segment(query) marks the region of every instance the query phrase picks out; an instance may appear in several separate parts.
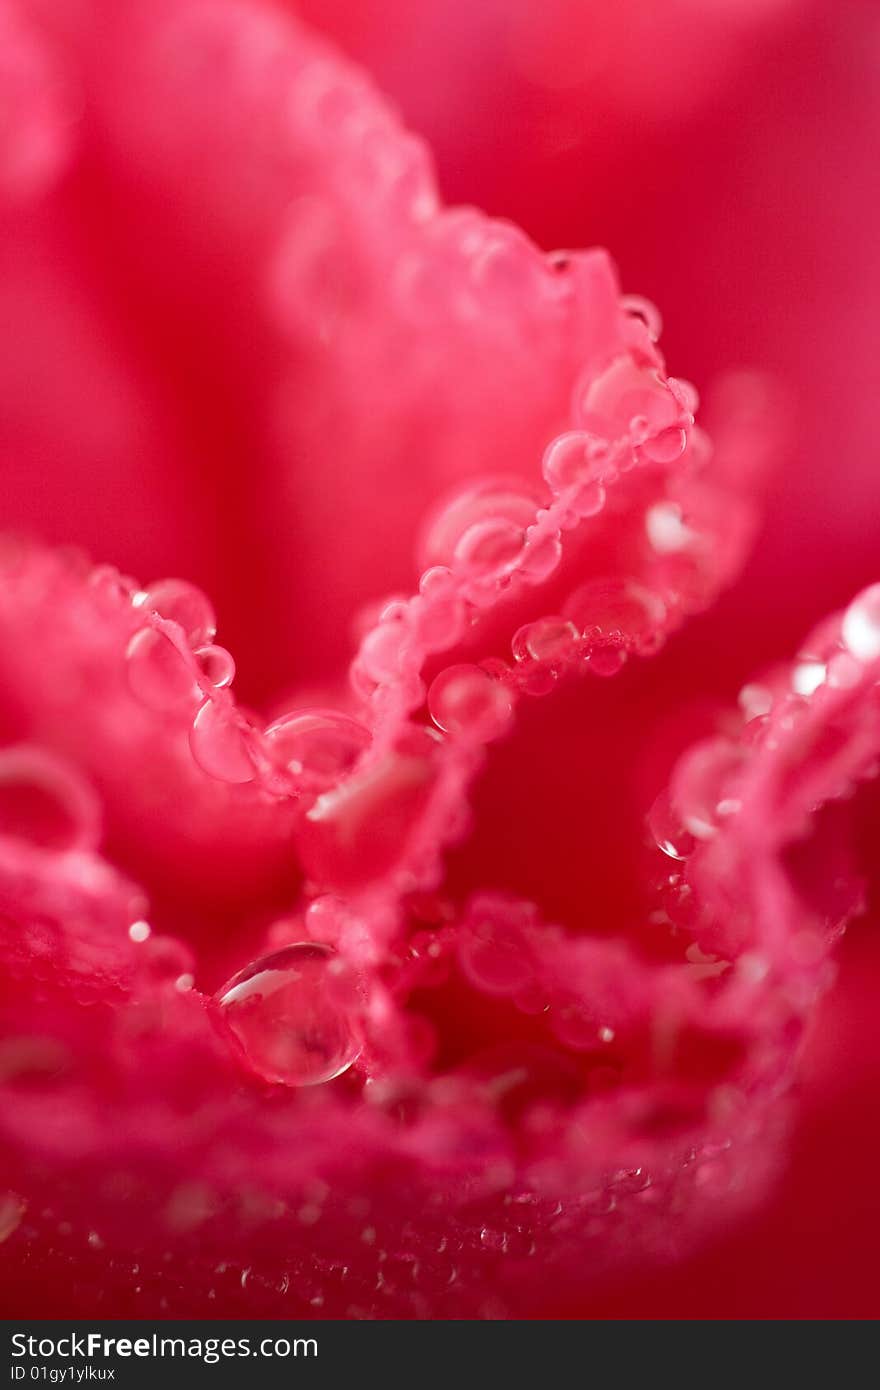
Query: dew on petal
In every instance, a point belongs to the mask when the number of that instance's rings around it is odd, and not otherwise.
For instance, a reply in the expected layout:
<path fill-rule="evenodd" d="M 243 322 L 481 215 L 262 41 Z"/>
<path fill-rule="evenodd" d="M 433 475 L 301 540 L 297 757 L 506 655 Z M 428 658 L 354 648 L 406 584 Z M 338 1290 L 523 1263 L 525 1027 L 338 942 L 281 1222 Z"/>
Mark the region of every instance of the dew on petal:
<path fill-rule="evenodd" d="M 138 701 L 148 708 L 161 712 L 195 702 L 199 696 L 195 672 L 189 660 L 167 633 L 152 627 L 147 627 L 134 634 L 126 649 L 127 675 L 129 688 Z"/>
<path fill-rule="evenodd" d="M 641 320 L 644 324 L 652 341 L 657 342 L 662 334 L 662 317 L 660 311 L 652 301 L 642 296 L 633 294 L 621 295 L 620 304 L 624 312 Z"/>
<path fill-rule="evenodd" d="M 617 674 L 627 662 L 627 651 L 620 645 L 611 644 L 597 646 L 588 653 L 587 660 L 589 670 L 594 674 L 607 679 Z"/>
<path fill-rule="evenodd" d="M 546 450 L 542 463 L 544 477 L 552 489 L 557 492 L 594 485 L 606 480 L 611 472 L 610 454 L 607 442 L 583 431 L 572 431 L 558 436 Z"/>
<path fill-rule="evenodd" d="M 380 684 L 393 681 L 401 671 L 405 644 L 408 634 L 407 626 L 397 618 L 391 617 L 381 622 L 364 636 L 358 655 L 358 664 L 369 679 Z"/>
<path fill-rule="evenodd" d="M 468 735 L 478 741 L 487 741 L 499 737 L 509 726 L 513 709 L 512 698 L 503 685 L 477 666 L 462 664 L 447 668 L 435 678 L 428 693 L 428 706 L 432 718 L 439 728 L 448 733 Z"/>
<path fill-rule="evenodd" d="M 232 683 L 235 673 L 235 662 L 230 652 L 220 645 L 210 644 L 196 649 L 194 656 L 202 678 L 215 688 L 225 688 Z"/>
<path fill-rule="evenodd" d="M 522 552 L 525 541 L 525 531 L 514 522 L 499 518 L 488 518 L 474 524 L 461 536 L 454 553 L 454 558 L 460 565 L 482 577 L 488 577 L 502 573 L 514 563 Z"/>
<path fill-rule="evenodd" d="M 122 574 L 115 566 L 104 564 L 93 567 L 88 580 L 89 587 L 117 603 L 130 602 L 136 590 L 136 586 L 132 580 Z"/>
<path fill-rule="evenodd" d="M 466 622 L 466 609 L 463 601 L 456 594 L 442 593 L 418 598 L 412 604 L 413 628 L 415 639 L 422 648 L 429 651 L 442 651 L 453 645 L 462 635 Z"/>
<path fill-rule="evenodd" d="M 662 464 L 674 462 L 684 453 L 687 443 L 687 436 L 683 428 L 675 427 L 669 427 L 646 439 L 642 445 L 642 454 L 654 462 Z"/>
<path fill-rule="evenodd" d="M 693 851 L 695 843 L 693 835 L 686 829 L 681 817 L 675 809 L 668 793 L 663 792 L 656 799 L 648 815 L 647 822 L 648 828 L 658 848 L 669 857 L 678 860 L 683 860 Z"/>
<path fill-rule="evenodd" d="M 665 608 L 661 599 L 631 579 L 616 577 L 593 579 L 577 589 L 564 606 L 564 612 L 584 635 L 596 630 L 605 636 L 618 634 L 626 641 L 640 648 L 652 645 L 665 616 Z"/>
<path fill-rule="evenodd" d="M 524 625 L 516 632 L 512 640 L 512 650 L 515 660 L 521 662 L 531 659 L 535 661 L 554 661 L 563 660 L 569 655 L 579 638 L 578 630 L 570 620 L 562 617 L 549 616 Z"/>
<path fill-rule="evenodd" d="M 195 586 L 184 580 L 168 578 L 157 581 L 136 598 L 137 606 L 156 613 L 163 618 L 178 623 L 192 646 L 201 646 L 211 643 L 216 633 L 216 619 L 211 603 L 203 592 Z"/>
<path fill-rule="evenodd" d="M 554 531 L 541 536 L 527 533 L 525 548 L 523 552 L 519 571 L 531 583 L 536 584 L 544 582 L 557 568 L 561 560 L 562 554 L 561 542 L 558 532 Z"/>
<path fill-rule="evenodd" d="M 697 744 L 684 755 L 674 771 L 671 789 L 672 800 L 686 829 L 698 839 L 708 839 L 715 835 L 721 818 L 738 810 L 738 802 L 730 788 L 742 766 L 743 751 L 739 746 L 721 738 L 705 740 Z"/>
<path fill-rule="evenodd" d="M 254 962 L 225 984 L 215 997 L 223 1018 L 240 1045 L 251 1067 L 265 1080 L 294 1087 L 318 1085 L 338 1077 L 356 1061 L 363 1047 L 358 1022 L 358 994 L 352 973 L 331 947 L 315 942 L 300 942 Z"/>
<path fill-rule="evenodd" d="M 490 551 L 495 556 L 506 550 L 508 560 L 515 557 L 523 543 L 524 532 L 534 521 L 541 502 L 535 495 L 530 496 L 514 483 L 489 479 L 483 484 L 466 489 L 448 502 L 430 524 L 421 547 L 422 564 L 441 569 L 457 558 L 459 562 L 482 564 L 488 561 Z M 462 550 L 462 542 L 470 531 L 470 538 Z M 485 530 L 476 530 L 489 522 Z"/>
<path fill-rule="evenodd" d="M 255 767 L 249 751 L 245 729 L 232 709 L 209 698 L 202 706 L 195 718 L 190 734 L 190 745 L 194 759 L 204 772 L 217 780 L 234 784 L 251 782 L 255 776 Z"/>
<path fill-rule="evenodd" d="M 880 656 L 880 584 L 875 584 L 864 590 L 855 598 L 846 611 L 843 620 L 841 632 L 843 643 L 851 653 L 861 661 L 871 661 Z"/>
<path fill-rule="evenodd" d="M 654 369 L 639 366 L 628 354 L 619 357 L 598 377 L 590 381 L 581 402 L 581 423 L 590 433 L 610 441 L 632 435 L 633 441 L 641 444 L 680 424 L 681 408 L 672 393 Z"/>
<path fill-rule="evenodd" d="M 91 788 L 63 763 L 39 749 L 22 745 L 0 750 L 0 834 L 25 840 L 42 848 L 60 851 L 93 849 L 99 840 L 101 829 L 100 806 Z"/>
<path fill-rule="evenodd" d="M 464 934 L 459 944 L 458 952 L 459 964 L 464 974 L 479 989 L 491 995 L 513 995 L 531 985 L 534 979 L 534 966 L 518 934 L 512 933 L 499 923 L 487 922 Z"/>
<path fill-rule="evenodd" d="M 298 780 L 311 789 L 322 789 L 332 785 L 351 772 L 363 752 L 371 742 L 370 731 L 357 720 L 335 711 L 316 709 L 294 711 L 279 718 L 265 730 L 265 738 L 270 751 Z"/>

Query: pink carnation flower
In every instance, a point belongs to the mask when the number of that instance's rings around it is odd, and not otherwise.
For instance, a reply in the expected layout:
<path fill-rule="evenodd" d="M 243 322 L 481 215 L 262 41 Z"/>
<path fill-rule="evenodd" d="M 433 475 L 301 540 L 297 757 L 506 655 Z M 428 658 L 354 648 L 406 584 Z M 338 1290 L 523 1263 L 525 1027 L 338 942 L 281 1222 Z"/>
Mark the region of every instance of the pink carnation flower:
<path fill-rule="evenodd" d="M 424 6 L 416 33 L 457 81 L 429 80 L 403 27 L 411 6 L 303 7 L 374 68 L 436 145 L 448 187 L 519 217 L 526 230 L 441 198 L 427 148 L 331 42 L 270 0 L 3 0 L 0 294 L 12 332 L 0 358 L 6 534 L 0 546 L 0 1219 L 6 1306 L 68 1316 L 508 1317 L 663 1308 L 643 1271 L 673 1271 L 684 1303 L 734 1227 L 746 1233 L 725 1269 L 752 1269 L 761 1212 L 816 1211 L 829 1164 L 797 1161 L 849 1055 L 817 1046 L 816 1017 L 835 1018 L 833 957 L 844 926 L 872 903 L 880 706 L 880 586 L 870 586 L 874 547 L 857 390 L 836 470 L 826 468 L 827 379 L 858 361 L 869 315 L 849 317 L 831 273 L 816 274 L 819 362 L 800 368 L 786 309 L 812 249 L 839 255 L 841 217 L 855 208 L 866 156 L 832 123 L 853 175 L 779 278 L 784 246 L 766 222 L 767 149 L 731 133 L 730 110 L 756 96 L 784 50 L 790 82 L 808 87 L 816 45 L 866 34 L 868 9 L 763 1 L 712 10 L 675 0 L 676 41 L 647 5 Z M 653 303 L 623 290 L 606 251 L 541 252 L 537 246 L 600 228 L 679 323 L 668 367 Z M 785 118 L 768 125 L 778 214 L 801 213 L 803 146 Z M 478 93 L 523 131 L 516 164 L 488 155 L 488 116 L 462 155 L 461 130 Z M 714 242 L 669 264 L 683 236 L 675 205 L 693 172 Z M 734 227 L 711 163 L 726 139 L 753 161 Z M 839 111 L 845 64 L 799 115 Z M 853 229 L 854 267 L 873 285 L 863 226 Z M 733 245 L 736 276 L 714 282 Z"/>

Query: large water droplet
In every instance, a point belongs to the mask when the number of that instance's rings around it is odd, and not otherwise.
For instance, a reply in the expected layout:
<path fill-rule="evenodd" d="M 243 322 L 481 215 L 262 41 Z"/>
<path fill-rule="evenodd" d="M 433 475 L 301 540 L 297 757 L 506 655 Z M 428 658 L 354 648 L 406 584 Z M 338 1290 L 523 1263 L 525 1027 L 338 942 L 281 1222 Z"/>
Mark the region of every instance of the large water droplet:
<path fill-rule="evenodd" d="M 128 686 L 140 703 L 153 710 L 164 711 L 195 702 L 199 695 L 194 671 L 187 657 L 167 634 L 157 628 L 146 627 L 133 635 L 126 650 Z"/>
<path fill-rule="evenodd" d="M 352 771 L 360 756 L 372 741 L 369 730 L 356 720 L 338 712 L 318 709 L 291 712 L 277 720 L 266 729 L 265 737 L 271 751 L 304 786 L 317 790 L 331 786 Z"/>
<path fill-rule="evenodd" d="M 224 1019 L 240 1044 L 251 1066 L 266 1080 L 296 1087 L 322 1084 L 344 1073 L 357 1059 L 363 1047 L 358 1021 L 358 998 L 354 975 L 331 948 L 322 944 L 303 941 L 254 962 L 224 985 L 216 997 Z"/>
<path fill-rule="evenodd" d="M 190 745 L 193 756 L 203 771 L 217 780 L 234 784 L 251 782 L 255 776 L 255 767 L 249 751 L 246 730 L 232 708 L 215 699 L 208 699 L 197 713 L 190 734 Z"/>
<path fill-rule="evenodd" d="M 871 661 L 880 656 L 880 584 L 875 584 L 862 591 L 849 606 L 844 616 L 842 627 L 842 638 L 845 645 L 854 656 L 863 661 Z"/>
<path fill-rule="evenodd" d="M 0 751 L 0 834 L 28 841 L 42 848 L 60 851 L 93 849 L 99 840 L 101 828 L 99 803 L 91 788 L 63 763 L 39 749 L 21 745 Z"/>
<path fill-rule="evenodd" d="M 428 693 L 428 706 L 432 718 L 439 728 L 450 733 L 467 735 L 478 741 L 488 741 L 499 737 L 509 726 L 513 708 L 511 695 L 500 683 L 478 667 L 466 664 L 450 666 L 435 678 Z"/>
<path fill-rule="evenodd" d="M 194 654 L 197 665 L 205 681 L 215 688 L 225 688 L 232 683 L 236 670 L 234 658 L 223 646 L 211 644 L 197 649 Z"/>
<path fill-rule="evenodd" d="M 157 581 L 135 600 L 136 604 L 180 625 L 192 646 L 201 646 L 212 642 L 216 632 L 216 618 L 211 604 L 207 597 L 200 589 L 184 580 L 168 578 Z"/>
<path fill-rule="evenodd" d="M 687 443 L 687 436 L 683 428 L 676 427 L 669 427 L 652 436 L 647 437 L 642 445 L 642 454 L 654 462 L 664 464 L 674 462 L 684 453 Z"/>
<path fill-rule="evenodd" d="M 578 630 L 570 620 L 562 617 L 549 616 L 524 625 L 516 632 L 512 640 L 512 650 L 515 660 L 522 662 L 530 659 L 536 661 L 562 661 L 570 654 L 579 638 Z"/>

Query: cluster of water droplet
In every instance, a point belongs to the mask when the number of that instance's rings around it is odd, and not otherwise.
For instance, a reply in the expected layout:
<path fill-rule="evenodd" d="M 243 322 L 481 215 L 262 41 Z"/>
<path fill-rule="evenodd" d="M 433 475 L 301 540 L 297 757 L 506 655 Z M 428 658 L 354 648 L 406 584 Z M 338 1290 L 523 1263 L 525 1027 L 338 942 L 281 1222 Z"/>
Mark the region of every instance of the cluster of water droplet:
<path fill-rule="evenodd" d="M 420 675 L 427 657 L 454 647 L 480 615 L 511 588 L 542 586 L 557 571 L 563 556 L 563 534 L 602 512 L 608 487 L 638 464 L 671 464 L 684 453 L 697 397 L 688 384 L 664 379 L 653 362 L 638 363 L 634 354 L 623 354 L 586 383 L 578 397 L 579 427 L 556 438 L 545 453 L 542 468 L 545 490 L 529 488 L 521 479 L 486 479 L 457 493 L 435 516 L 424 537 L 420 556 L 425 567 L 418 596 L 390 601 L 364 637 L 351 673 L 357 695 L 381 710 L 413 711 L 425 697 Z M 518 630 L 512 641 L 514 665 L 458 666 L 436 678 L 428 697 L 429 710 L 441 729 L 485 741 L 503 731 L 508 721 L 512 690 L 542 693 L 565 666 L 583 660 L 596 675 L 614 674 L 632 651 L 647 655 L 661 643 L 667 614 L 663 599 L 632 577 L 613 575 L 591 581 L 571 594 L 560 615 L 541 618 Z M 672 503 L 646 522 L 660 549 L 686 545 L 689 533 Z M 504 688 L 492 693 L 487 678 Z"/>
<path fill-rule="evenodd" d="M 132 606 L 144 615 L 144 625 L 131 637 L 126 650 L 128 685 L 135 698 L 147 708 L 162 713 L 193 713 L 189 741 L 193 757 L 201 769 L 216 780 L 232 784 L 246 784 L 258 778 L 280 794 L 317 794 L 349 773 L 372 739 L 368 729 L 356 719 L 330 709 L 304 709 L 292 711 L 262 728 L 234 704 L 229 689 L 236 669 L 230 652 L 215 643 L 216 621 L 210 602 L 199 589 L 183 580 L 165 579 L 130 595 Z"/>

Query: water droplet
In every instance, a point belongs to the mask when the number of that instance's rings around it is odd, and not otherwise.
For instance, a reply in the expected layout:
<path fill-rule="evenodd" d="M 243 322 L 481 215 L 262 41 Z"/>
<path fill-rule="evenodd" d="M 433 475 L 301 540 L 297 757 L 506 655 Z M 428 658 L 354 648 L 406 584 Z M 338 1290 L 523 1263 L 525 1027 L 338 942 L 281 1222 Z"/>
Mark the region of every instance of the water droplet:
<path fill-rule="evenodd" d="M 277 720 L 266 729 L 265 738 L 271 752 L 287 769 L 309 789 L 323 789 L 332 785 L 351 772 L 363 752 L 371 742 L 370 732 L 362 723 L 341 713 L 318 709 L 291 712 Z"/>
<path fill-rule="evenodd" d="M 682 378 L 668 377 L 666 383 L 684 411 L 692 417 L 696 415 L 699 405 L 700 397 L 697 389 L 691 381 Z"/>
<path fill-rule="evenodd" d="M 468 570 L 478 572 L 483 578 L 502 574 L 513 565 L 522 552 L 525 540 L 525 531 L 515 523 L 501 518 L 489 518 L 473 524 L 461 537 L 456 547 L 454 557 L 457 562 Z"/>
<path fill-rule="evenodd" d="M 116 603 L 131 602 L 132 596 L 136 591 L 137 586 L 129 577 L 125 576 L 116 568 L 110 565 L 100 565 L 93 568 L 89 576 L 88 582 L 89 586 L 108 599 Z"/>
<path fill-rule="evenodd" d="M 319 795 L 307 813 L 299 835 L 299 851 L 308 875 L 325 888 L 349 888 L 376 879 L 407 855 L 413 832 L 432 795 L 436 774 L 435 756 L 438 746 L 425 727 L 420 740 L 406 738 L 376 759 L 368 759 L 350 776 Z"/>
<path fill-rule="evenodd" d="M 454 593 L 442 592 L 436 595 L 415 599 L 412 605 L 413 627 L 416 641 L 427 651 L 442 651 L 452 646 L 461 637 L 466 621 L 465 603 Z"/>
<path fill-rule="evenodd" d="M 86 850 L 94 848 L 100 839 L 101 827 L 100 806 L 91 788 L 63 763 L 39 749 L 21 745 L 0 751 L 0 834 L 28 841 L 42 848 L 58 851 Z"/>
<path fill-rule="evenodd" d="M 614 644 L 596 646 L 590 651 L 587 658 L 589 668 L 592 673 L 603 678 L 613 677 L 626 665 L 627 656 L 626 650 L 622 646 Z"/>
<path fill-rule="evenodd" d="M 292 1086 L 307 1086 L 325 1083 L 346 1071 L 360 1056 L 362 1042 L 357 1024 L 357 990 L 352 972 L 328 945 L 304 941 L 256 961 L 234 977 L 218 992 L 217 1001 L 225 1020 L 253 1068 L 266 1080 Z"/>
<path fill-rule="evenodd" d="M 662 334 L 662 318 L 660 312 L 653 302 L 642 296 L 631 294 L 627 294 L 620 297 L 620 304 L 624 312 L 641 320 L 644 324 L 652 341 L 657 342 Z"/>
<path fill-rule="evenodd" d="M 693 836 L 686 828 L 681 817 L 675 809 L 668 793 L 663 791 L 655 800 L 647 819 L 648 828 L 658 848 L 666 855 L 677 860 L 683 860 L 694 850 L 695 842 Z"/>
<path fill-rule="evenodd" d="M 482 523 L 508 523 L 508 543 L 514 554 L 512 536 L 517 533 L 521 549 L 523 533 L 533 522 L 542 502 L 537 494 L 529 495 L 518 480 L 491 479 L 478 486 L 466 489 L 445 505 L 429 527 L 420 551 L 422 566 L 446 566 L 452 562 L 466 533 Z M 480 550 L 482 535 L 478 532 L 469 542 Z"/>
<path fill-rule="evenodd" d="M 642 454 L 654 462 L 661 464 L 671 463 L 681 457 L 685 450 L 687 443 L 687 436 L 683 428 L 675 427 L 669 427 L 652 436 L 648 436 L 641 445 Z"/>
<path fill-rule="evenodd" d="M 542 464 L 545 479 L 555 492 L 566 494 L 566 507 L 577 517 L 589 517 L 601 511 L 605 501 L 605 484 L 614 474 L 608 443 L 585 432 L 579 431 L 564 434 L 555 439 L 546 452 Z"/>
<path fill-rule="evenodd" d="M 151 926 L 144 920 L 140 919 L 130 924 L 128 933 L 131 940 L 137 943 L 143 943 L 151 936 Z"/>
<path fill-rule="evenodd" d="M 208 699 L 197 713 L 190 734 L 190 746 L 194 759 L 204 772 L 217 780 L 234 784 L 247 783 L 255 778 L 255 767 L 249 751 L 246 729 L 233 709 L 217 700 Z"/>
<path fill-rule="evenodd" d="M 571 621 L 563 617 L 549 616 L 525 625 L 518 630 L 512 640 L 512 650 L 515 660 L 522 662 L 530 659 L 542 662 L 563 661 L 571 652 L 579 637 L 577 629 Z"/>
<path fill-rule="evenodd" d="M 875 584 L 862 591 L 849 606 L 844 615 L 841 632 L 844 644 L 853 655 L 862 661 L 871 661 L 880 656 L 880 584 Z"/>
<path fill-rule="evenodd" d="M 520 934 L 501 923 L 490 921 L 481 924 L 463 934 L 459 943 L 458 956 L 462 971 L 478 989 L 491 995 L 503 996 L 516 994 L 534 984 L 534 967 Z"/>
<path fill-rule="evenodd" d="M 672 802 L 679 812 L 685 828 L 699 839 L 708 839 L 715 835 L 720 819 L 739 808 L 739 801 L 732 793 L 745 756 L 742 748 L 723 739 L 708 739 L 697 744 L 685 754 L 676 767 L 672 778 L 671 791 Z"/>
<path fill-rule="evenodd" d="M 488 741 L 496 738 L 505 732 L 511 721 L 513 706 L 511 695 L 500 683 L 476 666 L 462 664 L 447 668 L 435 678 L 428 693 L 428 707 L 432 718 L 439 728 L 449 733 L 467 735 L 479 741 Z"/>
<path fill-rule="evenodd" d="M 407 625 L 397 617 L 381 622 L 365 635 L 361 643 L 357 660 L 359 666 L 370 679 L 378 683 L 392 682 L 401 672 L 405 645 L 409 634 Z"/>
<path fill-rule="evenodd" d="M 562 548 L 559 533 L 555 531 L 541 535 L 537 534 L 537 528 L 532 528 L 531 532 L 526 532 L 526 543 L 520 566 L 520 572 L 530 582 L 536 584 L 544 582 L 557 568 L 562 558 Z"/>
<path fill-rule="evenodd" d="M 591 580 L 574 592 L 564 606 L 564 612 L 585 636 L 597 631 L 604 636 L 619 635 L 626 643 L 643 652 L 653 650 L 665 615 L 665 606 L 657 596 L 631 579 L 615 577 Z"/>
<path fill-rule="evenodd" d="M 163 618 L 179 624 L 191 646 L 202 646 L 212 642 L 216 632 L 216 620 L 213 609 L 206 595 L 195 586 L 183 580 L 169 578 L 154 582 L 138 599 L 138 606 L 154 612 Z"/>
<path fill-rule="evenodd" d="M 153 710 L 164 711 L 195 702 L 199 695 L 194 672 L 189 659 L 166 633 L 156 628 L 146 627 L 133 636 L 126 650 L 128 687 L 140 703 Z"/>
<path fill-rule="evenodd" d="M 639 366 L 628 354 L 617 357 L 601 375 L 590 382 L 581 401 L 581 423 L 586 430 L 597 437 L 611 441 L 632 437 L 633 442 L 642 444 L 672 427 L 679 428 L 683 422 L 681 406 L 655 369 Z"/>
<path fill-rule="evenodd" d="M 236 668 L 233 656 L 222 646 L 211 644 L 199 648 L 194 652 L 195 660 L 203 678 L 215 688 L 225 688 L 233 682 Z"/>

